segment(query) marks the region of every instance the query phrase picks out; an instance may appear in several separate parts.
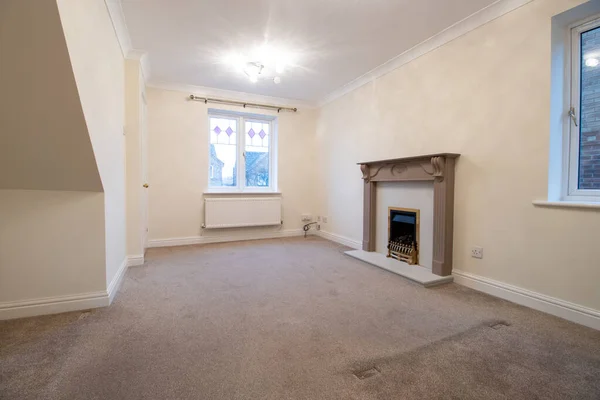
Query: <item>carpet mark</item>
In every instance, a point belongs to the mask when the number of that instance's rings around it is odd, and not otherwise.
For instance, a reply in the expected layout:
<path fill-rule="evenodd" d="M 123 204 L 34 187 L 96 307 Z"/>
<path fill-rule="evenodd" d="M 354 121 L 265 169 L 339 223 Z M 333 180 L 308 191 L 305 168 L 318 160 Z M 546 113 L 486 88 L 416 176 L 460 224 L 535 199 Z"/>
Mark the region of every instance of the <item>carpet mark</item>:
<path fill-rule="evenodd" d="M 87 317 L 91 315 L 91 311 L 85 311 L 83 312 L 79 315 L 78 320 L 82 320 L 87 318 Z"/>
<path fill-rule="evenodd" d="M 380 371 L 377 367 L 373 367 L 365 370 L 356 371 L 353 373 L 358 379 L 362 380 L 373 377 L 374 376 L 380 373 Z"/>
<path fill-rule="evenodd" d="M 502 321 L 498 322 L 495 322 L 489 325 L 490 327 L 491 328 L 497 330 L 506 327 L 510 326 L 510 324 L 506 322 Z"/>

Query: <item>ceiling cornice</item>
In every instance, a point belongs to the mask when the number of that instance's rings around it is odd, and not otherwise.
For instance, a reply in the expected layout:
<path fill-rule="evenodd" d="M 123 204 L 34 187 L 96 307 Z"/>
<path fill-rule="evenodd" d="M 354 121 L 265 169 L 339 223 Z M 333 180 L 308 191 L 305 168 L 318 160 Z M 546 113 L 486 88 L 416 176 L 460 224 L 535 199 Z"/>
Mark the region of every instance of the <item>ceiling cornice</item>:
<path fill-rule="evenodd" d="M 307 101 L 267 96 L 241 92 L 192 85 L 153 81 L 149 81 L 146 86 L 152 88 L 182 92 L 188 96 L 192 94 L 202 97 L 210 97 L 235 101 L 261 103 L 279 106 L 306 108 L 317 108 L 316 104 Z"/>
<path fill-rule="evenodd" d="M 123 57 L 125 58 L 132 49 L 131 41 L 128 29 L 125 21 L 125 17 L 122 8 L 121 0 L 104 0 L 110 16 L 115 33 L 116 34 Z"/>
<path fill-rule="evenodd" d="M 110 16 L 112 23 L 121 51 L 124 58 L 136 60 L 140 62 L 142 73 L 145 81 L 147 82 L 150 77 L 150 66 L 147 53 L 143 50 L 133 49 L 122 6 L 121 0 L 104 0 Z"/>
<path fill-rule="evenodd" d="M 327 95 L 317 103 L 319 108 L 361 87 L 426 54 L 494 20 L 508 13 L 529 3 L 534 0 L 499 0 L 483 9 L 458 22 L 419 44 L 359 77 Z"/>

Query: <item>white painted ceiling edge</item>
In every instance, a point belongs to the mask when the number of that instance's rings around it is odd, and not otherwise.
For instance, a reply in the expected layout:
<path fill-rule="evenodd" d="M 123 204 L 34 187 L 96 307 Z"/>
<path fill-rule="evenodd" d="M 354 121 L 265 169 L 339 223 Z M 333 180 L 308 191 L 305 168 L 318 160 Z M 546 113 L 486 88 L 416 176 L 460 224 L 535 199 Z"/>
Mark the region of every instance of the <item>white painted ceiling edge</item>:
<path fill-rule="evenodd" d="M 529 3 L 534 0 L 499 0 L 469 16 L 370 71 L 337 89 L 315 103 L 286 98 L 279 98 L 207 87 L 152 81 L 149 61 L 145 51 L 132 48 L 131 41 L 121 4 L 121 0 L 104 0 L 110 15 L 124 58 L 136 59 L 140 61 L 144 78 L 148 86 L 168 90 L 188 92 L 203 96 L 222 98 L 238 101 L 257 102 L 290 106 L 313 108 L 321 107 L 386 74 L 474 30 L 479 27 Z"/>

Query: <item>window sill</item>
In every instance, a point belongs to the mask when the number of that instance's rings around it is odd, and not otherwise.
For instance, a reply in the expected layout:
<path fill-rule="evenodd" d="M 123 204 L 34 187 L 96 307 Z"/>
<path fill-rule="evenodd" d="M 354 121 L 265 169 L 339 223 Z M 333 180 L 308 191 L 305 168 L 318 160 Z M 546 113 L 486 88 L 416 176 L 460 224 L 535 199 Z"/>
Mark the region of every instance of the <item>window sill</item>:
<path fill-rule="evenodd" d="M 560 208 L 568 208 L 589 209 L 593 209 L 600 210 L 600 202 L 594 202 L 572 201 L 547 201 L 537 200 L 533 201 L 533 205 L 537 207 Z"/>
<path fill-rule="evenodd" d="M 278 191 L 251 191 L 247 190 L 247 191 L 215 190 L 208 190 L 203 192 L 204 195 L 281 195 L 282 193 Z"/>

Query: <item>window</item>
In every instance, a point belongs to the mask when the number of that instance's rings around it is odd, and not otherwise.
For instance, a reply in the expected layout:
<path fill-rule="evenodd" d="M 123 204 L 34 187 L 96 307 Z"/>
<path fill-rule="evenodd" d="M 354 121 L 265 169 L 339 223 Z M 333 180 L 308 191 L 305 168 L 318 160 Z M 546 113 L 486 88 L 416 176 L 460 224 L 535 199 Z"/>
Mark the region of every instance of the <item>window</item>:
<path fill-rule="evenodd" d="M 239 191 L 276 191 L 276 165 L 274 156 L 276 151 L 276 121 L 274 117 L 248 114 L 228 113 L 213 110 L 209 112 L 209 190 L 234 192 Z"/>
<path fill-rule="evenodd" d="M 600 18 L 571 27 L 570 64 L 570 107 L 567 112 L 568 126 L 566 130 L 565 173 L 566 180 L 563 195 L 563 200 L 589 201 L 600 201 Z"/>

